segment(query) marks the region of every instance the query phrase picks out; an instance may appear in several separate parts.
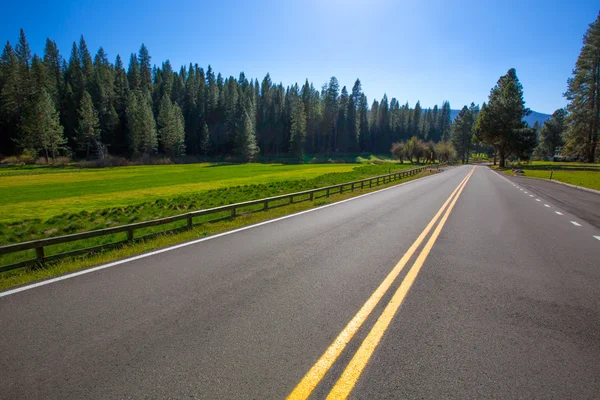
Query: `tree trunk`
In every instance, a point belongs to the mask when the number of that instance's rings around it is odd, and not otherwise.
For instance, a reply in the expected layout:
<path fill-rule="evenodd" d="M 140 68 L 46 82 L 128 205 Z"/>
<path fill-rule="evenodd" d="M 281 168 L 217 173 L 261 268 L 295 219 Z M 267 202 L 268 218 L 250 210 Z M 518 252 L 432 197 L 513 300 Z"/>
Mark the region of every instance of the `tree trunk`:
<path fill-rule="evenodd" d="M 496 166 L 497 162 L 497 152 L 498 151 L 494 150 L 493 161 L 493 165 Z"/>
<path fill-rule="evenodd" d="M 499 168 L 505 169 L 505 156 L 504 151 L 500 150 L 498 153 L 499 159 Z"/>

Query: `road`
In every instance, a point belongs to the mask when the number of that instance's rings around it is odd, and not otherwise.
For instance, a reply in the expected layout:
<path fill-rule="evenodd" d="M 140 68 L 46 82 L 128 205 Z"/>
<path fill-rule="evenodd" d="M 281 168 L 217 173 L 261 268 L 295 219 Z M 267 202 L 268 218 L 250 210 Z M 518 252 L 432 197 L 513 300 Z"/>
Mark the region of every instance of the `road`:
<path fill-rule="evenodd" d="M 338 204 L 213 238 L 24 290 L 0 293 L 0 399 L 228 399 L 339 398 L 367 399 L 412 398 L 496 398 L 597 399 L 600 386 L 600 230 L 543 197 L 484 167 L 463 166 Z"/>
<path fill-rule="evenodd" d="M 600 194 L 577 189 L 546 180 L 515 176 L 509 178 L 522 187 L 533 191 L 551 201 L 555 204 L 600 229 Z"/>

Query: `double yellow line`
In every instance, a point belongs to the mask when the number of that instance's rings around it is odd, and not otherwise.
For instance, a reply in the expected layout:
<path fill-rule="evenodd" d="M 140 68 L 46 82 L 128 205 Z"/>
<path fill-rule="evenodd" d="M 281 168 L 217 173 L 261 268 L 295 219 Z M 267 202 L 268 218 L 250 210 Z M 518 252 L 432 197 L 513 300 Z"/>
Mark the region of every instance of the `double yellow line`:
<path fill-rule="evenodd" d="M 345 399 L 351 392 L 377 346 L 403 301 L 424 263 L 465 186 L 475 170 L 474 166 L 469 173 L 455 189 L 412 245 L 352 319 L 302 379 L 287 398 L 288 400 L 307 399 L 331 367 L 396 279 L 443 214 L 442 218 L 393 296 L 346 368 L 328 395 L 327 399 Z"/>

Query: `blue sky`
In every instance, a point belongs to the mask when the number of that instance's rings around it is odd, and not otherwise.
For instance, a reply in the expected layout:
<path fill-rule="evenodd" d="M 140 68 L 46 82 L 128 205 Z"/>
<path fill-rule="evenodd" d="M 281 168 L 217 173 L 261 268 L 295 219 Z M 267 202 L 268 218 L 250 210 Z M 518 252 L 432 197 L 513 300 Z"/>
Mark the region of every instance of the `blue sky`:
<path fill-rule="evenodd" d="M 112 61 L 118 53 L 126 60 L 145 42 L 155 63 L 169 59 L 175 68 L 193 62 L 205 67 L 209 64 L 224 75 L 238 76 L 239 72 L 260 80 L 269 71 L 273 80 L 288 85 L 308 79 L 319 88 L 333 74 L 350 89 L 356 78 L 360 78 L 369 100 L 387 95 L 412 105 L 419 99 L 425 108 L 449 99 L 453 109 L 472 102 L 480 103 L 486 100 L 490 89 L 509 68 L 515 67 L 524 87 L 527 105 L 533 110 L 550 113 L 566 104 L 562 94 L 581 47 L 582 35 L 600 11 L 596 1 L 457 1 L 351 0 L 177 1 L 74 1 L 52 2 L 35 0 L 27 3 L 11 2 L 3 5 L 3 23 L 0 27 L 0 38 L 15 43 L 20 27 L 24 28 L 34 52 L 41 54 L 46 37 L 56 40 L 63 56 L 68 57 L 72 42 L 83 34 L 91 52 L 103 46 Z"/>

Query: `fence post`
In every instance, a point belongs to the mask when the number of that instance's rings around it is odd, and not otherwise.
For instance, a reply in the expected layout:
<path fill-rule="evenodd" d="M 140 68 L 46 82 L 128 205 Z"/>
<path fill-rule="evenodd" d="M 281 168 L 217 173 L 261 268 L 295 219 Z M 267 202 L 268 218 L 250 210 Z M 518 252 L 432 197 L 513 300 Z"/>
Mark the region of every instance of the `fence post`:
<path fill-rule="evenodd" d="M 313 201 L 314 197 L 314 192 L 311 192 L 310 195 L 309 199 L 311 200 L 309 201 Z"/>
<path fill-rule="evenodd" d="M 134 237 L 134 230 L 131 228 L 127 230 L 127 239 L 130 241 L 132 241 Z"/>
<path fill-rule="evenodd" d="M 231 216 L 232 218 L 236 216 L 236 208 L 234 208 L 236 207 L 232 208 L 231 212 Z"/>
<path fill-rule="evenodd" d="M 266 199 L 264 202 L 263 210 L 267 210 L 268 208 L 268 202 Z"/>
<path fill-rule="evenodd" d="M 44 250 L 42 245 L 41 247 L 37 247 L 35 248 L 36 254 L 36 258 L 39 263 L 44 263 L 45 259 Z"/>
<path fill-rule="evenodd" d="M 188 214 L 187 217 L 187 225 L 188 229 L 191 229 L 193 226 L 193 220 L 192 222 L 193 216 L 190 214 Z"/>
<path fill-rule="evenodd" d="M 355 183 L 353 182 L 351 186 L 351 191 L 354 191 L 355 187 Z"/>
<path fill-rule="evenodd" d="M 328 187 L 326 190 L 326 197 L 329 197 L 329 193 L 330 191 Z"/>
<path fill-rule="evenodd" d="M 364 187 L 364 181 L 361 181 L 361 189 L 365 188 Z"/>

